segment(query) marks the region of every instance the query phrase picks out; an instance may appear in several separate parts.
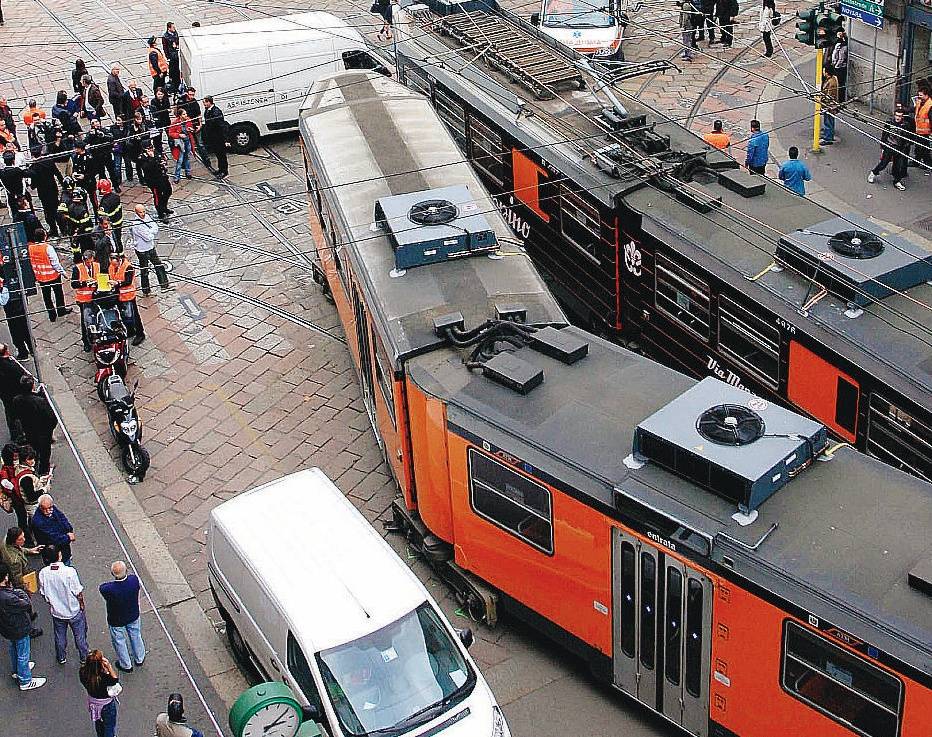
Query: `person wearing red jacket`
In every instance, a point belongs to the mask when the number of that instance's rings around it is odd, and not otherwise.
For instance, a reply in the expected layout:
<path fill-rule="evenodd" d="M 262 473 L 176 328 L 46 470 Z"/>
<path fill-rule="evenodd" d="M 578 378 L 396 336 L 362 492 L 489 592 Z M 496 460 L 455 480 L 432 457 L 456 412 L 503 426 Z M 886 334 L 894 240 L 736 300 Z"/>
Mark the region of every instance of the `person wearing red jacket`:
<path fill-rule="evenodd" d="M 196 146 L 195 131 L 195 126 L 184 109 L 180 109 L 178 114 L 168 131 L 173 156 L 176 160 L 174 179 L 175 183 L 179 183 L 182 169 L 187 179 L 191 179 L 191 159 Z"/>

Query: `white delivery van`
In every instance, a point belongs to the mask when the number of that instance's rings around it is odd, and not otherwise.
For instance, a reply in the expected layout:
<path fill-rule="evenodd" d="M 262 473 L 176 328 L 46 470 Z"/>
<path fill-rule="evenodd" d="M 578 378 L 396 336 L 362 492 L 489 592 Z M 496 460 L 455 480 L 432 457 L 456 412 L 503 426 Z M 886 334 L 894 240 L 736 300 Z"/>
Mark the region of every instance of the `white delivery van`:
<path fill-rule="evenodd" d="M 199 99 L 211 94 L 228 122 L 231 147 L 235 152 L 243 153 L 256 149 L 260 136 L 297 128 L 299 106 L 304 100 L 311 84 L 322 76 L 346 69 L 371 69 L 388 73 L 381 63 L 370 54 L 360 33 L 340 18 L 325 12 L 309 12 L 299 14 L 199 27 L 180 31 L 180 64 L 183 82 L 196 88 Z"/>
<path fill-rule="evenodd" d="M 308 716 L 325 724 L 331 737 L 356 737 L 373 734 L 412 737 L 442 729 L 445 737 L 509 737 L 510 732 L 491 692 L 466 650 L 473 638 L 470 630 L 455 631 L 420 581 L 320 469 L 310 469 L 266 484 L 223 503 L 212 511 L 208 531 L 209 582 L 236 656 L 251 663 L 264 677 L 286 682 L 304 704 Z"/>
<path fill-rule="evenodd" d="M 539 27 L 541 31 L 568 47 L 582 54 L 590 55 L 602 61 L 624 61 L 624 56 L 622 44 L 624 31 L 627 24 L 626 0 L 605 0 L 599 3 L 588 0 L 541 0 L 540 11 L 531 15 L 531 23 Z"/>

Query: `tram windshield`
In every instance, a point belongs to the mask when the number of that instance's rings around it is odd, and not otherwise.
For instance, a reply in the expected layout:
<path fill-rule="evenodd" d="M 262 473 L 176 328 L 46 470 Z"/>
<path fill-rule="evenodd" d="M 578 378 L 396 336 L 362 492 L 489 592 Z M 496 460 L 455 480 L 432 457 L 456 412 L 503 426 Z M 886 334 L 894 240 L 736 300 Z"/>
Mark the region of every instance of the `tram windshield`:
<path fill-rule="evenodd" d="M 364 735 L 386 737 L 404 733 L 439 716 L 470 694 L 476 682 L 476 674 L 442 624 L 431 606 L 426 602 L 415 610 L 382 629 L 347 644 L 323 651 L 317 655 L 324 683 L 344 733 L 356 737 Z"/>
<path fill-rule="evenodd" d="M 542 25 L 549 27 L 564 28 L 606 28 L 616 25 L 616 20 L 613 14 L 614 3 L 606 1 L 604 4 L 590 0 L 544 0 L 542 18 Z"/>

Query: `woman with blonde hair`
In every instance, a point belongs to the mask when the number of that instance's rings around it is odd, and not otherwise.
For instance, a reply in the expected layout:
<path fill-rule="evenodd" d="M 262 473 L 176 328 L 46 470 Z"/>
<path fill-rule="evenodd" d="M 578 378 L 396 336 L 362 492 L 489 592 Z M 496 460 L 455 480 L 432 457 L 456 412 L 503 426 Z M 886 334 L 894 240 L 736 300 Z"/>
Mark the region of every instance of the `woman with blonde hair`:
<path fill-rule="evenodd" d="M 118 696 L 122 690 L 115 668 L 99 649 L 89 651 L 86 661 L 81 666 L 79 673 L 80 680 L 87 692 L 87 704 L 97 737 L 116 737 L 117 731 Z"/>

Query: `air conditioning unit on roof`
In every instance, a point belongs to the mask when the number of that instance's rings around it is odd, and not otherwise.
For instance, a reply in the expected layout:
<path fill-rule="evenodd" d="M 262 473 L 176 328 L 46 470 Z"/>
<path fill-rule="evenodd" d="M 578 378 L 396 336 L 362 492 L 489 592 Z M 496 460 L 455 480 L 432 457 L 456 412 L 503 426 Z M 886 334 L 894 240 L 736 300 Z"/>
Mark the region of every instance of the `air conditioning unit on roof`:
<path fill-rule="evenodd" d="M 709 376 L 639 424 L 634 434 L 634 453 L 636 458 L 653 462 L 737 504 L 739 510 L 746 514 L 752 512 L 820 454 L 827 441 L 827 431 L 823 425 L 713 378 Z"/>

